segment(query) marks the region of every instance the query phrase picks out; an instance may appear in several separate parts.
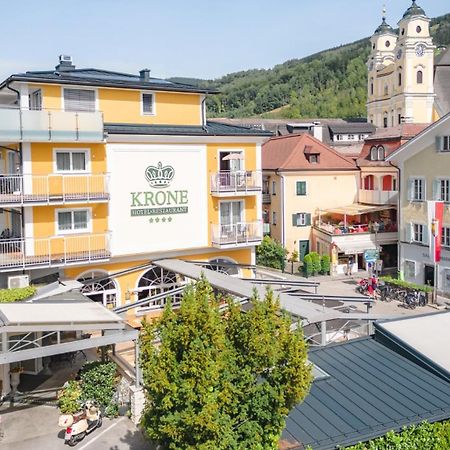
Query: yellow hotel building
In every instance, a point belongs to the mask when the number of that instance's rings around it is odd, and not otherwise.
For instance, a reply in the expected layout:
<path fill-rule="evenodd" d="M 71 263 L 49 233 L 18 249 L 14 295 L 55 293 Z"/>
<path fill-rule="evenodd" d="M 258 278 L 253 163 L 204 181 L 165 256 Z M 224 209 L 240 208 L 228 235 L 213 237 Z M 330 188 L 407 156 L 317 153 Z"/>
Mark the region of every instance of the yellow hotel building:
<path fill-rule="evenodd" d="M 15 276 L 28 275 L 31 282 L 52 275 L 81 281 L 98 280 L 83 287 L 85 294 L 109 307 L 119 306 L 161 292 L 181 283 L 178 275 L 152 265 L 155 259 L 176 258 L 192 261 L 232 274 L 248 275 L 246 267 L 255 263 L 255 247 L 262 239 L 261 178 L 261 145 L 270 137 L 268 132 L 206 121 L 205 100 L 208 90 L 151 77 L 147 68 L 136 75 L 93 69 L 76 69 L 70 57 L 62 56 L 55 70 L 13 74 L 0 85 L 0 282 L 3 287 L 14 286 Z"/>

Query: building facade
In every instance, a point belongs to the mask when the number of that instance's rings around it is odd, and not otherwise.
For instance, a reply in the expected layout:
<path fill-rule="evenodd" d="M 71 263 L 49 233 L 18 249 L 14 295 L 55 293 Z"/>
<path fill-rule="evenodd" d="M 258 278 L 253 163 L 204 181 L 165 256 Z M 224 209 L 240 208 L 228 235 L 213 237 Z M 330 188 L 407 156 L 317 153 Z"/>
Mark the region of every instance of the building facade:
<path fill-rule="evenodd" d="M 435 48 L 430 33 L 430 20 L 426 15 L 424 10 L 413 1 L 411 7 L 405 12 L 402 18 L 398 23 L 399 29 L 398 34 L 386 21 L 385 17 L 371 38 L 371 50 L 368 63 L 368 96 L 367 111 L 368 121 L 378 127 L 393 127 L 403 122 L 412 123 L 430 123 L 435 119 L 434 58 Z"/>
<path fill-rule="evenodd" d="M 152 260 L 175 257 L 211 265 L 218 270 L 239 272 L 255 262 L 255 246 L 262 238 L 261 207 L 261 145 L 271 134 L 264 131 L 206 122 L 205 97 L 210 91 L 150 77 L 148 69 L 133 75 L 94 69 L 76 69 L 69 57 L 61 57 L 54 71 L 29 72 L 12 75 L 0 85 L 0 268 L 2 285 L 14 285 L 11 276 L 27 274 L 31 281 L 52 275 L 85 281 L 98 280 L 85 286 L 85 294 L 111 308 L 163 291 L 183 282 L 174 274 L 153 266 Z M 225 262 L 241 264 L 242 269 L 223 266 Z"/>
<path fill-rule="evenodd" d="M 436 279 L 438 291 L 450 294 L 450 211 L 448 206 L 450 202 L 450 176 L 449 172 L 450 140 L 450 115 L 448 114 L 441 119 L 431 125 L 414 138 L 409 141 L 388 157 L 388 161 L 393 163 L 399 168 L 400 178 L 400 195 L 399 204 L 400 212 L 399 255 L 399 268 L 402 275 L 406 280 L 424 285 L 433 285 Z M 435 279 L 435 267 L 429 244 L 431 242 L 430 211 L 432 201 L 443 201 L 445 206 L 442 226 L 442 247 L 441 260 L 436 267 L 437 273 Z"/>

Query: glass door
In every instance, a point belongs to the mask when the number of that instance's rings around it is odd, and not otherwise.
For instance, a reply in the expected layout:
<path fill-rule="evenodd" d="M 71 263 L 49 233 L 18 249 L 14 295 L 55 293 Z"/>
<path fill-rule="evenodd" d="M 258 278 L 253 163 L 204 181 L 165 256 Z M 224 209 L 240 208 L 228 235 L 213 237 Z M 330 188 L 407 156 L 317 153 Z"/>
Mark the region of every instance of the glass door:
<path fill-rule="evenodd" d="M 222 202 L 220 205 L 220 226 L 221 236 L 226 239 L 232 240 L 236 239 L 243 225 L 243 201 L 233 201 L 231 202 Z"/>

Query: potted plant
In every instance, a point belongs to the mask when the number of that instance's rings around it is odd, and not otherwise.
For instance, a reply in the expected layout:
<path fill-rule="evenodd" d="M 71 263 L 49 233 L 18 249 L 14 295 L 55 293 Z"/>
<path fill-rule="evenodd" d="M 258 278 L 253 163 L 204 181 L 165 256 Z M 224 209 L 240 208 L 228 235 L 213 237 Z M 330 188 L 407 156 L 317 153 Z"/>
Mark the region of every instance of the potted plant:
<path fill-rule="evenodd" d="M 297 251 L 298 250 L 294 250 L 291 254 L 289 260 L 291 263 L 291 272 L 293 275 L 294 271 L 294 263 L 298 262 L 299 258 L 299 255 Z"/>
<path fill-rule="evenodd" d="M 11 395 L 13 396 L 16 394 L 18 386 L 20 383 L 20 374 L 23 373 L 23 367 L 19 366 L 17 366 L 10 369 L 10 379 L 11 389 L 12 387 Z"/>
<path fill-rule="evenodd" d="M 304 264 L 303 265 L 304 274 L 307 278 L 312 275 L 313 271 L 313 266 L 312 259 L 310 255 L 311 254 L 306 254 L 303 261 Z"/>

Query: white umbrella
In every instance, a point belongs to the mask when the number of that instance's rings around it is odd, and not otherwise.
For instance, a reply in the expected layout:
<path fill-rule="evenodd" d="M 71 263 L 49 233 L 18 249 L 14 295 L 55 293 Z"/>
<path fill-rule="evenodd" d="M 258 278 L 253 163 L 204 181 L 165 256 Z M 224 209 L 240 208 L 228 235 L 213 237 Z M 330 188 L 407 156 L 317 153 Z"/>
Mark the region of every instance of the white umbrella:
<path fill-rule="evenodd" d="M 236 160 L 242 160 L 243 158 L 243 156 L 241 152 L 233 152 L 235 153 L 230 153 L 222 158 L 223 161 Z"/>

